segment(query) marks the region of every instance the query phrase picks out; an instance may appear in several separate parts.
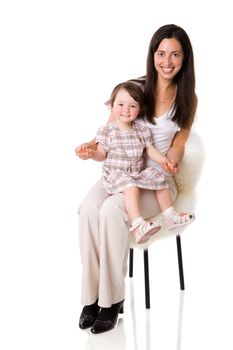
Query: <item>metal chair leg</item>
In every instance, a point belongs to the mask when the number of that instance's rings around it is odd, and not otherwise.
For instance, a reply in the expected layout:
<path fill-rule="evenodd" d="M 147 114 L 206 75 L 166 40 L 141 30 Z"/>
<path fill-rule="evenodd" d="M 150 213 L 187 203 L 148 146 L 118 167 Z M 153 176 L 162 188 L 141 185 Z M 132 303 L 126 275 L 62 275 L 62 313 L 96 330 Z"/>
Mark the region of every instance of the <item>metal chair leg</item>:
<path fill-rule="evenodd" d="M 130 248 L 129 259 L 129 277 L 133 277 L 133 255 L 134 251 L 133 248 Z"/>
<path fill-rule="evenodd" d="M 148 249 L 144 249 L 144 267 L 145 285 L 145 300 L 146 308 L 149 309 L 150 307 L 150 294 L 149 277 L 149 264 Z"/>
<path fill-rule="evenodd" d="M 149 260 L 148 249 L 144 249 L 144 268 L 145 288 L 145 304 L 147 309 L 151 308 L 150 307 L 150 294 L 149 273 Z M 179 271 L 180 285 L 180 289 L 183 290 L 185 289 L 184 278 L 183 266 L 182 255 L 181 240 L 180 235 L 177 235 L 176 238 L 177 247 L 178 263 Z M 129 277 L 133 277 L 133 259 L 134 249 L 130 247 L 129 258 Z"/>
<path fill-rule="evenodd" d="M 185 289 L 184 278 L 183 268 L 182 253 L 181 242 L 180 235 L 177 235 L 176 238 L 177 246 L 178 262 L 179 271 L 180 283 L 180 289 L 183 290 Z"/>

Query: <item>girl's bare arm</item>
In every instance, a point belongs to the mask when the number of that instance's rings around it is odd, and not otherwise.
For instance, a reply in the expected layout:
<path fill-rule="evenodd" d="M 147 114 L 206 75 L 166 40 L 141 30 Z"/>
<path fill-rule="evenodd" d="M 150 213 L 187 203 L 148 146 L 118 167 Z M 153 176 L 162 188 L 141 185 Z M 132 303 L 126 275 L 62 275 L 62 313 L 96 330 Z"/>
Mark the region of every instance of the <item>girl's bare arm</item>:
<path fill-rule="evenodd" d="M 169 173 L 174 174 L 176 173 L 176 166 L 175 168 L 171 162 L 170 162 L 168 158 L 164 156 L 152 145 L 146 149 L 147 155 L 147 156 L 160 164 L 163 168 L 163 169 Z"/>

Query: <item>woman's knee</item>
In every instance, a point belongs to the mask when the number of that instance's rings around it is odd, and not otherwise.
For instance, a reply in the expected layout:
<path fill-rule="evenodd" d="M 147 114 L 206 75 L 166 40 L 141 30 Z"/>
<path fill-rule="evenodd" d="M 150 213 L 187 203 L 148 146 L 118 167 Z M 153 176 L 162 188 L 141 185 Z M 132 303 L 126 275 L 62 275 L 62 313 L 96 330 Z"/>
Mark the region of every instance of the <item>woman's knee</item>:
<path fill-rule="evenodd" d="M 128 215 L 122 202 L 121 198 L 111 198 L 111 200 L 106 200 L 103 204 L 100 210 L 99 215 L 99 225 L 100 235 L 101 239 L 105 241 L 109 249 L 114 252 L 117 252 L 118 258 L 120 259 L 121 254 L 126 251 L 129 243 L 129 231 L 130 221 Z M 123 201 L 124 203 L 124 196 Z"/>
<path fill-rule="evenodd" d="M 82 218 L 87 217 L 85 218 L 92 217 L 93 217 L 93 215 L 97 216 L 99 215 L 99 211 L 100 209 L 98 204 L 96 203 L 94 203 L 90 200 L 85 200 L 80 206 L 78 212 L 79 217 Z"/>
<path fill-rule="evenodd" d="M 123 193 L 119 193 L 111 196 L 107 199 L 105 200 L 100 209 L 99 213 L 100 219 L 104 220 L 105 221 L 109 221 L 115 222 L 115 221 L 124 223 L 129 221 L 129 218 L 125 208 L 124 195 Z"/>
<path fill-rule="evenodd" d="M 103 189 L 100 185 L 98 181 L 90 190 L 81 204 L 78 211 L 79 216 L 87 216 L 91 215 L 98 214 L 101 207 L 104 202 L 108 197 L 109 195 Z"/>

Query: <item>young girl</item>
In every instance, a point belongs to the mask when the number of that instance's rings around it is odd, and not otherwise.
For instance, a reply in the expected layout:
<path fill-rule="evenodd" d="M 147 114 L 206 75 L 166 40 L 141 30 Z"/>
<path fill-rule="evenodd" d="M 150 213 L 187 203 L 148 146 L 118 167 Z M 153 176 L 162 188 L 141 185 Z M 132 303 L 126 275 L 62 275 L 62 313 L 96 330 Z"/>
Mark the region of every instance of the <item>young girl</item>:
<path fill-rule="evenodd" d="M 172 202 L 169 187 L 166 180 L 166 169 L 172 174 L 176 173 L 177 169 L 168 159 L 155 149 L 152 143 L 151 133 L 149 129 L 135 122 L 137 117 L 142 117 L 144 112 L 144 96 L 141 88 L 131 82 L 124 82 L 116 86 L 113 90 L 110 99 L 106 104 L 111 108 L 113 122 L 99 128 L 96 137 L 97 149 L 95 150 L 83 146 L 83 151 L 88 151 L 91 158 L 97 161 L 103 161 L 102 174 L 102 183 L 104 187 L 109 194 L 113 194 L 121 192 L 125 193 L 125 205 L 132 224 L 130 231 L 134 232 L 137 243 L 144 243 L 162 227 L 155 222 L 149 222 L 144 220 L 140 211 L 140 192 L 139 188 L 156 190 L 156 197 L 164 219 L 169 229 L 182 225 L 188 224 L 194 219 L 194 215 L 185 213 L 177 213 L 172 206 Z M 160 172 L 154 167 L 144 167 L 143 152 L 147 152 L 147 156 L 159 164 L 165 171 L 164 173 Z"/>

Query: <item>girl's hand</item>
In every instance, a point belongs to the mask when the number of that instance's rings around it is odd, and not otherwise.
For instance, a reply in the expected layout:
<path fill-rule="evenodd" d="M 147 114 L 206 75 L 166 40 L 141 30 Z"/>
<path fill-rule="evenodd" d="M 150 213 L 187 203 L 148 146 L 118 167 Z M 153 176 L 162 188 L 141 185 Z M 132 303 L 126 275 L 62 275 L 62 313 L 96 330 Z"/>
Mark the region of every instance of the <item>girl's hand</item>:
<path fill-rule="evenodd" d="M 179 164 L 177 162 L 170 160 L 169 161 L 169 162 L 172 166 L 175 172 L 173 173 L 176 174 L 179 172 Z"/>
<path fill-rule="evenodd" d="M 178 172 L 178 165 L 174 162 L 169 161 L 168 158 L 164 157 L 164 159 L 162 163 L 161 164 L 161 165 L 165 171 L 169 173 L 174 175 L 175 174 Z"/>
<path fill-rule="evenodd" d="M 75 148 L 75 153 L 79 158 L 83 160 L 87 160 L 87 159 L 91 158 L 92 154 L 93 154 L 94 150 L 90 145 L 89 143 L 85 143 Z"/>

